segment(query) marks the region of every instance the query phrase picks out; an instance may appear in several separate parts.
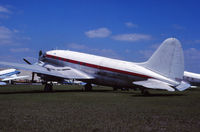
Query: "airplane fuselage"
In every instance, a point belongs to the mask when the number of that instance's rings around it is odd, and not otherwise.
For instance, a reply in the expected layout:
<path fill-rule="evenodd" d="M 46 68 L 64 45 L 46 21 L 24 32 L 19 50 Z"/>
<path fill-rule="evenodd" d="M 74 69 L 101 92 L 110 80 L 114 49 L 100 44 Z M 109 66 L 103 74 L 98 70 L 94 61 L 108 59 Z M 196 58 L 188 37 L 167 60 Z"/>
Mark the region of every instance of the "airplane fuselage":
<path fill-rule="evenodd" d="M 176 84 L 176 82 L 172 80 L 153 71 L 141 66 L 140 65 L 139 63 L 135 63 L 124 61 L 93 55 L 82 53 L 72 51 L 64 50 L 52 50 L 54 51 L 50 51 L 46 52 L 45 58 L 45 62 L 55 66 L 58 67 L 63 67 L 68 66 L 79 70 L 90 75 L 94 76 L 95 79 L 91 81 L 94 84 L 109 86 L 116 87 L 124 87 L 129 88 L 134 86 L 132 82 L 135 81 L 139 81 L 146 80 L 150 78 L 156 78 L 160 80 L 174 84 Z M 91 80 L 80 80 L 82 81 L 90 83 Z"/>

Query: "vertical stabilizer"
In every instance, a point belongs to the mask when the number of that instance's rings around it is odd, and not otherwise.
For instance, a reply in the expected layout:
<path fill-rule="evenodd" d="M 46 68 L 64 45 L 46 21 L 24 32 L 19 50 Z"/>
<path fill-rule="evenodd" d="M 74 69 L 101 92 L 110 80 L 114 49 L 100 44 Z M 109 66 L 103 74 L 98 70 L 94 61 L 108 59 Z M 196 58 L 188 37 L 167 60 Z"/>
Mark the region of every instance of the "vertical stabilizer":
<path fill-rule="evenodd" d="M 161 45 L 155 52 L 148 61 L 142 64 L 145 67 L 149 69 L 162 75 L 170 78 L 174 80 L 177 80 L 182 79 L 184 70 L 184 60 L 183 51 L 180 42 L 175 38 L 169 38 L 165 40 Z"/>

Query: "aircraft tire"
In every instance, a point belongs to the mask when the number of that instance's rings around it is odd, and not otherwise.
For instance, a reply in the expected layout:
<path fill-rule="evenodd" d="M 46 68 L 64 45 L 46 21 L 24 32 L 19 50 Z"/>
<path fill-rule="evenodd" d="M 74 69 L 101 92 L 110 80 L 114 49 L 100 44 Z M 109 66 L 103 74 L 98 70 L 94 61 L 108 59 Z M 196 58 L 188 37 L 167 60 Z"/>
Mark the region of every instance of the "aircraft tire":
<path fill-rule="evenodd" d="M 44 90 L 45 92 L 49 92 L 53 91 L 53 85 L 51 84 L 45 84 Z"/>
<path fill-rule="evenodd" d="M 88 83 L 85 85 L 85 91 L 92 91 L 92 85 Z"/>
<path fill-rule="evenodd" d="M 119 89 L 117 87 L 113 87 L 113 91 L 117 91 Z"/>
<path fill-rule="evenodd" d="M 143 95 L 150 95 L 149 91 L 148 91 L 144 89 L 142 89 L 141 92 Z"/>

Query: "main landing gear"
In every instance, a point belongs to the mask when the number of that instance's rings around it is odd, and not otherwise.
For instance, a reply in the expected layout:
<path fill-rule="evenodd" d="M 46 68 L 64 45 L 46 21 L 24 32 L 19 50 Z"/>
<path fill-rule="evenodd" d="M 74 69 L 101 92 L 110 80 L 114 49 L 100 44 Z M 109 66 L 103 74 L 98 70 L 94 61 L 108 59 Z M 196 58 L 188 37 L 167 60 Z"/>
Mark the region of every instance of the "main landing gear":
<path fill-rule="evenodd" d="M 144 88 L 141 89 L 141 94 L 144 95 L 150 95 L 149 91 L 148 91 Z"/>
<path fill-rule="evenodd" d="M 117 91 L 118 89 L 118 87 L 113 87 L 113 91 Z"/>
<path fill-rule="evenodd" d="M 44 91 L 47 92 L 52 92 L 53 90 L 53 84 L 51 83 L 45 83 Z"/>
<path fill-rule="evenodd" d="M 92 91 L 92 87 L 91 83 L 87 83 L 84 87 L 85 87 L 85 91 Z"/>

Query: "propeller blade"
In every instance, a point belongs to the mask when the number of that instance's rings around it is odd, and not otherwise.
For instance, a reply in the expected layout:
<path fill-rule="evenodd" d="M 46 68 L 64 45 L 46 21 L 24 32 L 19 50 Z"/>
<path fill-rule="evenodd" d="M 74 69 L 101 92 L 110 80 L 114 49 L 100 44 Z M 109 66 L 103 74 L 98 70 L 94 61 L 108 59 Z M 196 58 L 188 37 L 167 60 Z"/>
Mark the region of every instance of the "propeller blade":
<path fill-rule="evenodd" d="M 29 61 L 24 58 L 23 59 L 27 64 L 32 65 Z"/>
<path fill-rule="evenodd" d="M 44 61 L 45 59 L 45 53 L 42 52 L 42 50 L 40 50 L 39 53 L 38 61 Z"/>
<path fill-rule="evenodd" d="M 42 54 L 42 50 L 40 50 L 39 53 L 39 57 L 42 56 L 43 52 Z"/>

